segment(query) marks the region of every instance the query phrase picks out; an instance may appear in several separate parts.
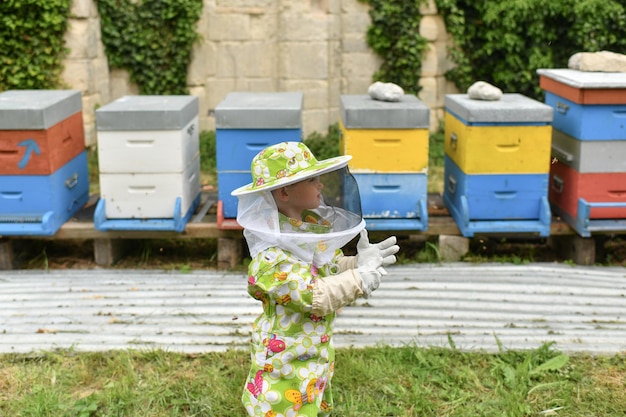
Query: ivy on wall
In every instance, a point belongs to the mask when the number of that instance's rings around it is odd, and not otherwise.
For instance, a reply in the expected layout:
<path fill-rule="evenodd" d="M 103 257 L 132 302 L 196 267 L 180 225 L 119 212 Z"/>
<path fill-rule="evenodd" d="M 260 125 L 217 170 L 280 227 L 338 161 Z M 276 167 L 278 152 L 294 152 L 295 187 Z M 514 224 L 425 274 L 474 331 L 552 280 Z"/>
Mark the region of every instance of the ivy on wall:
<path fill-rule="evenodd" d="M 456 66 L 445 75 L 462 91 L 478 80 L 490 82 L 506 92 L 515 92 L 539 99 L 543 98 L 536 72 L 538 68 L 566 68 L 569 57 L 575 53 L 608 50 L 619 53 L 626 53 L 626 3 L 622 0 L 519 0 L 513 1 L 491 0 L 435 0 L 438 11 L 444 18 L 447 30 L 453 37 L 455 46 L 449 50 L 449 56 Z M 419 36 L 420 6 L 424 0 L 358 0 L 370 6 L 371 25 L 367 33 L 368 45 L 384 60 L 373 80 L 390 81 L 403 86 L 407 93 L 417 93 L 423 54 L 428 46 L 426 40 Z"/>
<path fill-rule="evenodd" d="M 64 44 L 64 35 L 67 29 L 71 0 L 48 0 L 44 1 L 30 0 L 2 0 L 0 4 L 0 91 L 12 89 L 53 89 L 61 87 L 62 62 L 68 52 Z"/>
<path fill-rule="evenodd" d="M 391 82 L 402 86 L 406 94 L 417 94 L 421 88 L 419 82 L 421 75 L 421 64 L 423 56 L 428 46 L 428 41 L 419 35 L 419 27 L 421 19 L 419 8 L 426 0 L 359 0 L 370 5 L 369 14 L 372 22 L 367 32 L 367 43 L 383 60 L 381 67 L 373 76 L 375 81 Z"/>
<path fill-rule="evenodd" d="M 102 41 L 105 47 L 110 66 L 125 69 L 129 71 L 131 81 L 137 84 L 141 94 L 152 95 L 175 95 L 188 93 L 186 79 L 193 44 L 197 39 L 196 24 L 202 12 L 203 0 L 146 0 L 139 2 L 131 0 L 96 0 L 101 20 Z"/>
<path fill-rule="evenodd" d="M 490 82 L 506 92 L 515 92 L 539 99 L 544 98 L 536 72 L 537 68 L 567 68 L 569 57 L 575 53 L 608 50 L 619 53 L 626 53 L 626 12 L 624 2 L 619 0 L 554 0 L 547 2 L 543 0 L 520 0 L 512 1 L 490 0 L 479 1 L 469 0 L 434 0 L 439 11 L 444 18 L 448 32 L 453 36 L 455 45 L 450 51 L 450 56 L 457 66 L 446 74 L 447 78 L 453 81 L 460 90 L 464 91 L 474 82 L 480 80 Z"/>

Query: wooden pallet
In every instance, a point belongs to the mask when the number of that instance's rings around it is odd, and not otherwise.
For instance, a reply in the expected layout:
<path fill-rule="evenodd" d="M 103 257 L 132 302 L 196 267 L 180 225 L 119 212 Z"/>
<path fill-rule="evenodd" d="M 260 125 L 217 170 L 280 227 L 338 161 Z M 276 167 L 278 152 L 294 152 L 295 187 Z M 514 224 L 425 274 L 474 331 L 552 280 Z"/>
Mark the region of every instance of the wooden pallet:
<path fill-rule="evenodd" d="M 103 266 L 111 266 L 121 255 L 121 248 L 124 240 L 133 239 L 218 239 L 218 269 L 229 269 L 241 263 L 243 248 L 243 239 L 242 230 L 233 226 L 236 222 L 230 219 L 225 228 L 222 220 L 222 227 L 218 227 L 217 210 L 217 199 L 214 193 L 203 193 L 202 200 L 197 211 L 181 233 L 170 231 L 99 231 L 94 228 L 93 213 L 98 196 L 93 196 L 74 218 L 67 222 L 52 236 L 0 236 L 0 270 L 15 269 L 12 245 L 14 239 L 94 240 L 94 258 L 96 263 Z M 390 234 L 401 236 L 462 236 L 455 222 L 449 215 L 442 202 L 441 196 L 430 193 L 428 205 L 429 217 L 427 230 L 423 231 L 412 230 L 387 232 L 377 231 L 370 233 L 372 239 L 383 238 Z M 560 248 L 569 248 L 564 257 L 580 264 L 593 264 L 595 260 L 595 238 L 582 238 L 567 224 L 558 218 L 553 218 L 551 225 L 551 239 L 555 239 Z M 518 234 L 496 234 L 500 237 L 521 236 Z"/>

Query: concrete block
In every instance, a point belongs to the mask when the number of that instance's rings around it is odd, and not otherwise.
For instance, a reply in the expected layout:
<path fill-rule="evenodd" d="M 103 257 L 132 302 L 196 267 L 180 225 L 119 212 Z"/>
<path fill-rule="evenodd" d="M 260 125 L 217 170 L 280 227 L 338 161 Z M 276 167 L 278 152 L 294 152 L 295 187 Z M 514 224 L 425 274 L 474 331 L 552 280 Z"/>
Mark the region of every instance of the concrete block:
<path fill-rule="evenodd" d="M 265 10 L 263 14 L 255 15 L 250 17 L 250 40 L 256 41 L 261 40 L 266 41 L 280 39 L 281 37 L 279 25 L 277 23 L 279 16 L 275 10 Z"/>
<path fill-rule="evenodd" d="M 445 99 L 447 88 L 447 81 L 444 76 L 439 76 L 435 77 L 422 77 L 419 82 L 419 84 L 422 88 L 417 96 L 429 107 L 432 109 L 445 107 Z"/>
<path fill-rule="evenodd" d="M 280 46 L 279 59 L 279 73 L 284 77 L 291 79 L 327 79 L 329 74 L 328 67 L 328 47 L 326 42 L 290 42 Z"/>
<path fill-rule="evenodd" d="M 444 75 L 448 66 L 446 53 L 446 46 L 445 42 L 435 42 L 429 44 L 422 61 L 421 70 L 421 77 L 427 77 Z"/>
<path fill-rule="evenodd" d="M 223 8 L 239 9 L 244 12 L 246 9 L 267 8 L 274 8 L 274 0 L 216 0 L 215 3 L 216 7 Z"/>
<path fill-rule="evenodd" d="M 343 55 L 343 76 L 351 81 L 360 78 L 364 78 L 368 79 L 368 84 L 366 88 L 362 90 L 354 92 L 352 91 L 346 91 L 345 94 L 362 94 L 367 93 L 367 87 L 372 84 L 372 75 L 379 69 L 382 62 L 381 58 L 371 53 L 352 53 Z"/>
<path fill-rule="evenodd" d="M 419 11 L 422 16 L 432 15 L 436 15 L 438 13 L 436 5 L 435 0 L 427 0 L 427 1 L 421 4 L 420 3 Z"/>
<path fill-rule="evenodd" d="M 89 89 L 88 94 L 98 94 L 101 100 L 100 104 L 106 103 L 110 101 L 109 69 L 107 57 L 99 57 L 91 61 L 92 68 L 91 69 L 91 73 L 93 77 L 89 85 Z"/>
<path fill-rule="evenodd" d="M 242 260 L 243 249 L 242 246 L 242 239 L 236 238 L 218 238 L 218 269 L 231 269 L 240 264 Z"/>
<path fill-rule="evenodd" d="M 103 266 L 111 266 L 120 258 L 124 250 L 124 243 L 122 239 L 94 239 L 94 256 L 96 264 Z"/>
<path fill-rule="evenodd" d="M 190 87 L 189 90 L 190 95 L 198 97 L 199 108 L 198 113 L 199 120 L 198 120 L 200 131 L 205 130 L 214 130 L 214 124 L 208 125 L 209 109 L 208 99 L 205 86 L 198 86 L 196 87 Z"/>
<path fill-rule="evenodd" d="M 94 24 L 90 19 L 70 19 L 69 22 L 68 29 L 65 34 L 64 37 L 66 47 L 70 49 L 67 58 L 70 59 L 79 58 L 77 59 L 85 58 L 92 59 L 97 56 L 97 47 L 99 40 L 99 25 Z"/>
<path fill-rule="evenodd" d="M 323 134 L 327 134 L 329 125 L 332 124 L 329 118 L 328 110 L 311 109 L 303 112 L 303 114 L 306 114 L 305 122 L 303 124 L 303 131 L 310 132 L 317 132 Z"/>
<path fill-rule="evenodd" d="M 84 19 L 97 16 L 97 8 L 94 0 L 72 0 L 71 5 L 70 14 L 71 18 L 80 18 Z"/>
<path fill-rule="evenodd" d="M 85 146 L 88 147 L 92 147 L 96 145 L 97 143 L 97 134 L 96 127 L 95 123 L 88 123 L 90 124 L 85 123 L 84 126 L 84 130 Z"/>
<path fill-rule="evenodd" d="M 436 77 L 422 77 L 419 82 L 421 89 L 418 95 L 419 99 L 429 108 L 436 107 L 438 102 L 438 88 L 437 81 Z"/>
<path fill-rule="evenodd" d="M 0 270 L 10 270 L 14 269 L 14 255 L 11 240 L 0 238 Z"/>
<path fill-rule="evenodd" d="M 95 124 L 96 121 L 95 116 L 95 109 L 100 106 L 104 105 L 104 101 L 102 101 L 99 94 L 82 94 L 82 100 L 83 122 L 85 124 Z"/>
<path fill-rule="evenodd" d="M 86 93 L 90 91 L 90 87 L 93 86 L 92 81 L 93 77 L 90 62 L 89 60 L 81 59 L 74 59 L 64 61 L 64 67 L 61 76 L 62 80 L 73 88 Z"/>
<path fill-rule="evenodd" d="M 245 87 L 240 88 L 237 90 L 241 91 L 243 90 L 253 92 L 283 91 L 286 91 L 279 86 L 277 86 L 276 80 L 269 77 L 263 78 L 247 78 L 245 81 Z"/>
<path fill-rule="evenodd" d="M 364 13 L 360 12 L 358 13 L 346 13 L 342 15 L 342 29 L 344 36 L 348 34 L 365 36 L 366 32 L 368 28 L 371 24 L 371 20 L 367 12 Z"/>
<path fill-rule="evenodd" d="M 342 91 L 346 91 L 350 94 L 367 94 L 368 88 L 372 83 L 371 77 L 345 77 L 342 84 Z"/>
<path fill-rule="evenodd" d="M 324 41 L 329 39 L 329 33 L 334 23 L 333 16 L 319 13 L 281 13 L 278 17 L 281 30 L 279 38 L 283 41 L 295 42 L 308 41 Z"/>
<path fill-rule="evenodd" d="M 138 86 L 130 81 L 130 75 L 126 70 L 122 69 L 111 69 L 110 74 L 110 93 L 111 91 L 110 99 L 114 100 L 126 95 L 139 95 L 139 91 Z"/>
<path fill-rule="evenodd" d="M 250 16 L 245 14 L 225 13 L 217 13 L 209 17 L 208 25 L 209 39 L 213 41 L 243 41 L 250 38 Z"/>
<path fill-rule="evenodd" d="M 345 56 L 345 54 L 354 53 L 366 53 L 370 52 L 370 48 L 364 36 L 353 34 L 344 34 L 342 44 L 342 52 Z"/>
<path fill-rule="evenodd" d="M 437 107 L 435 108 L 431 107 L 430 116 L 430 124 L 429 131 L 432 133 L 438 132 L 443 125 L 443 122 L 445 118 L 445 108 L 441 107 Z"/>
<path fill-rule="evenodd" d="M 445 39 L 446 33 L 445 24 L 441 16 L 433 15 L 426 15 L 421 18 L 419 29 L 419 34 L 426 39 L 431 42 Z"/>
<path fill-rule="evenodd" d="M 229 77 L 236 76 L 241 78 L 250 77 L 269 77 L 275 75 L 276 50 L 274 45 L 266 42 L 260 42 L 232 43 L 221 44 L 217 46 L 216 55 L 221 58 L 216 60 L 216 65 L 215 76 L 220 77 Z"/>
<path fill-rule="evenodd" d="M 237 90 L 236 86 L 236 82 L 235 78 L 230 77 L 228 78 L 214 77 L 207 80 L 205 89 L 206 89 L 207 102 L 209 109 L 214 109 L 226 96 L 229 93 Z"/>
<path fill-rule="evenodd" d="M 439 255 L 443 262 L 456 262 L 461 260 L 463 256 L 469 252 L 469 238 L 459 236 L 441 235 L 438 237 Z"/>
<path fill-rule="evenodd" d="M 367 15 L 370 7 L 366 2 L 363 2 L 351 0 L 341 0 L 341 10 L 343 14 L 363 14 Z"/>
<path fill-rule="evenodd" d="M 216 48 L 214 43 L 202 40 L 195 44 L 192 50 L 191 61 L 188 67 L 187 78 L 187 85 L 194 86 L 203 85 L 208 77 L 216 74 Z"/>
<path fill-rule="evenodd" d="M 329 86 L 329 82 L 324 80 L 302 80 L 289 80 L 284 83 L 284 90 L 280 91 L 298 91 L 304 93 L 304 107 L 308 109 L 327 109 L 332 100 L 329 98 L 329 94 L 334 93 Z"/>
<path fill-rule="evenodd" d="M 563 259 L 572 261 L 576 264 L 589 266 L 595 264 L 596 254 L 596 241 L 594 237 L 585 238 L 578 235 L 567 235 L 563 236 L 551 236 L 549 239 L 550 246 L 554 248 L 557 255 Z"/>

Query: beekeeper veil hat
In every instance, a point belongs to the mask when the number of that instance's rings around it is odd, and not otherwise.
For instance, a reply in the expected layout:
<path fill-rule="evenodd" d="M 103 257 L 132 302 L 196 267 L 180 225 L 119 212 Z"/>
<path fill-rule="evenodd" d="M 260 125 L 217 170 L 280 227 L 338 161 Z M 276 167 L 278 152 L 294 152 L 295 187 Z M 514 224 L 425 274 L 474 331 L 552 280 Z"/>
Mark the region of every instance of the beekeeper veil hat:
<path fill-rule="evenodd" d="M 251 164 L 252 182 L 235 190 L 230 194 L 239 197 L 237 221 L 244 229 L 244 233 L 252 258 L 267 248 L 276 246 L 289 251 L 302 260 L 320 266 L 329 262 L 333 257 L 336 250 L 341 248 L 356 236 L 366 226 L 361 214 L 360 196 L 355 178 L 349 172 L 347 166 L 351 156 L 341 156 L 319 161 L 303 142 L 283 142 L 265 148 L 254 157 Z M 299 219 L 282 220 L 273 197 L 271 191 L 312 177 L 318 177 L 324 186 L 322 190 L 322 200 L 319 207 L 311 211 L 314 218 L 319 219 L 313 227 L 306 223 L 302 225 Z"/>

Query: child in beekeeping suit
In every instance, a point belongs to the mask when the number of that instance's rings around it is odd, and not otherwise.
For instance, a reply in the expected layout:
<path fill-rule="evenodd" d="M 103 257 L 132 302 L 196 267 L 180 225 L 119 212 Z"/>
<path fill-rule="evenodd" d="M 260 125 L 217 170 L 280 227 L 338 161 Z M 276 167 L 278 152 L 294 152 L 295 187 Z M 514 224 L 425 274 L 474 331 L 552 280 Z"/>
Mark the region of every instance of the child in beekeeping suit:
<path fill-rule="evenodd" d="M 249 416 L 328 416 L 333 406 L 331 383 L 335 358 L 332 333 L 336 310 L 352 302 L 358 297 L 367 297 L 379 287 L 385 266 L 395 263 L 398 249 L 395 236 L 377 244 L 370 244 L 361 214 L 358 186 L 346 168 L 351 156 L 342 156 L 318 161 L 305 144 L 298 142 L 283 142 L 266 148 L 254 157 L 251 166 L 253 182 L 231 192 L 239 198 L 237 222 L 242 226 L 252 259 L 248 271 L 248 293 L 262 303 L 263 311 L 253 324 L 251 347 L 252 366 L 245 385 L 242 400 Z M 356 256 L 344 256 L 340 249 L 360 233 Z"/>

